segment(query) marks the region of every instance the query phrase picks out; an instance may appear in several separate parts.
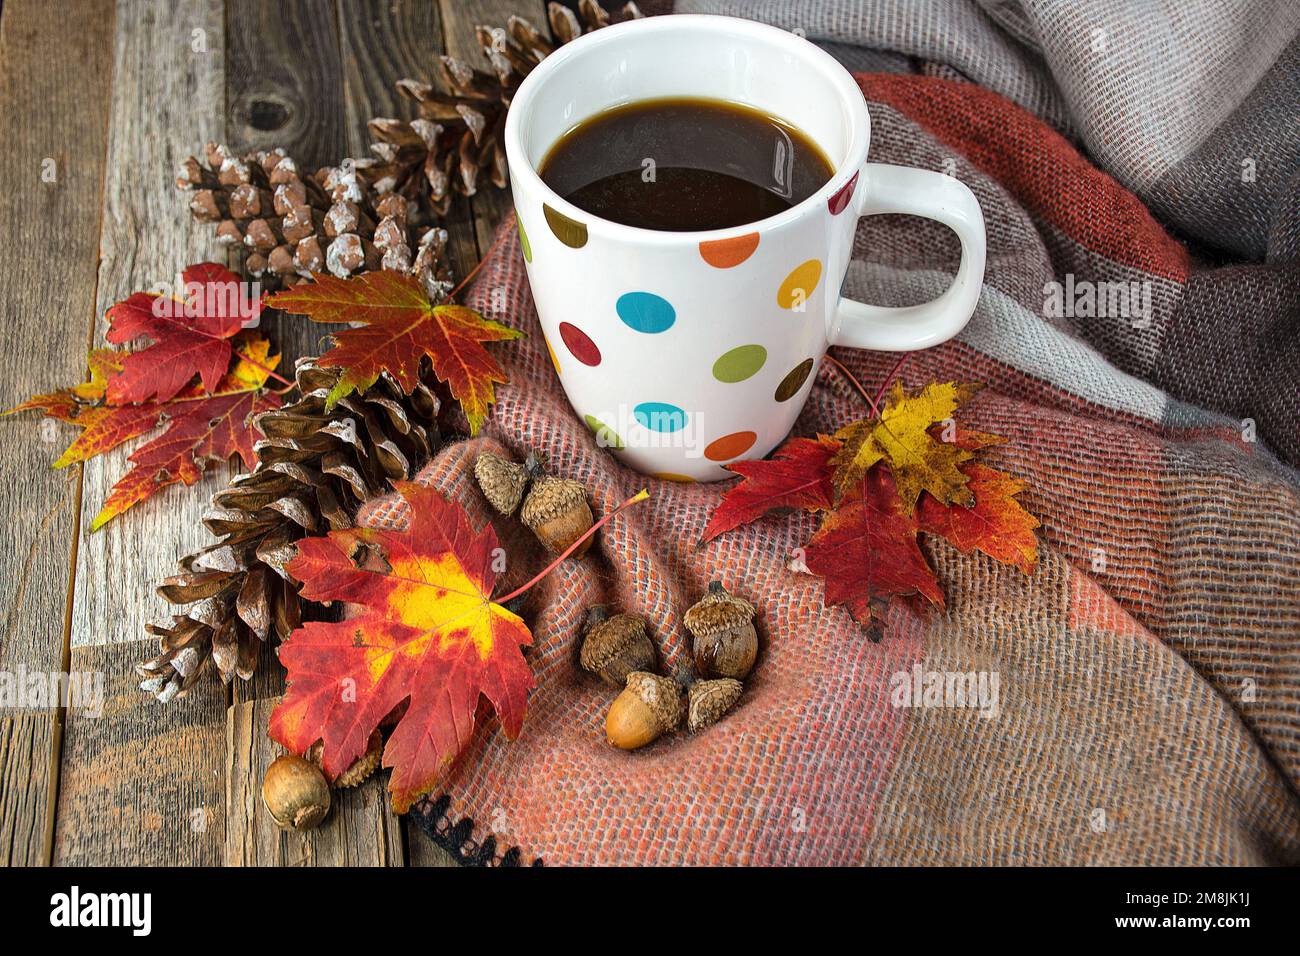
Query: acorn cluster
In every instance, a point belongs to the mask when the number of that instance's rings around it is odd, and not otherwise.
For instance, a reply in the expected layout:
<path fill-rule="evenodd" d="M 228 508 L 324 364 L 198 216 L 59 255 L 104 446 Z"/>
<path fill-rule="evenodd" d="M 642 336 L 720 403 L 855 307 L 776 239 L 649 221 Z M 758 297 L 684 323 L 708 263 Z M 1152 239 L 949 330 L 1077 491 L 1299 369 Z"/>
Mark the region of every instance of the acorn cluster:
<path fill-rule="evenodd" d="M 476 480 L 489 503 L 502 515 L 510 516 L 518 509 L 520 520 L 529 528 L 548 551 L 557 554 L 563 553 L 590 529 L 594 521 L 585 486 L 579 481 L 557 477 L 546 472 L 543 457 L 531 452 L 523 464 L 485 451 L 477 457 L 474 468 Z M 587 538 L 570 556 L 578 559 L 589 549 L 592 538 Z"/>
<path fill-rule="evenodd" d="M 605 732 L 609 743 L 627 751 L 647 745 L 665 733 L 678 730 L 684 722 L 689 732 L 698 733 L 721 719 L 735 704 L 743 692 L 742 680 L 752 670 L 757 654 L 757 635 L 753 622 L 755 610 L 752 604 L 729 594 L 720 582 L 714 581 L 705 596 L 685 613 L 685 624 L 694 639 L 693 651 L 697 677 L 684 695 L 675 680 L 655 673 L 656 653 L 643 618 L 626 612 L 613 614 L 601 604 L 588 610 L 579 657 L 581 666 L 610 685 L 623 688 L 606 715 Z"/>

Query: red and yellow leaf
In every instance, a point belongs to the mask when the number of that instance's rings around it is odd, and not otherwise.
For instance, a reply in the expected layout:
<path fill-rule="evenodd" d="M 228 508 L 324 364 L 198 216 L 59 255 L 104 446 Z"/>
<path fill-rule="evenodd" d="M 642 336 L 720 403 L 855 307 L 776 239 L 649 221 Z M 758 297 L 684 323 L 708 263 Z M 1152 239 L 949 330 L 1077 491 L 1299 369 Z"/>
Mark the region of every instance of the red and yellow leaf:
<path fill-rule="evenodd" d="M 520 650 L 533 640 L 522 619 L 490 599 L 497 578 L 491 562 L 499 543 L 490 525 L 475 533 L 463 509 L 425 486 L 403 481 L 395 486 L 410 506 L 410 527 L 404 532 L 356 528 L 302 541 L 287 570 L 302 583 L 301 596 L 307 600 L 348 602 L 360 606 L 360 615 L 337 623 L 310 622 L 295 632 L 278 653 L 287 671 L 288 691 L 270 719 L 270 736 L 297 754 L 322 741 L 322 769 L 333 779 L 364 752 L 371 732 L 402 703 L 408 704 L 386 744 L 382 764 L 393 769 L 389 784 L 395 811 L 404 812 L 418 797 L 428 792 L 471 739 L 480 695 L 492 704 L 508 737 L 518 736 L 534 680 Z"/>
<path fill-rule="evenodd" d="M 844 444 L 832 461 L 836 494 L 842 496 L 855 487 L 876 463 L 887 460 L 894 475 L 904 509 L 910 513 L 923 489 L 944 503 L 969 504 L 971 500 L 964 475 L 958 466 L 973 454 L 957 444 L 937 440 L 930 432 L 933 426 L 951 419 L 957 408 L 981 386 L 955 383 L 932 383 L 913 395 L 907 394 L 900 383 L 895 382 L 878 419 L 868 419 L 852 423 L 835 434 Z"/>
<path fill-rule="evenodd" d="M 420 362 L 427 355 L 438 378 L 446 383 L 466 414 L 472 434 L 478 431 L 494 398 L 494 384 L 506 382 L 505 372 L 482 343 L 515 339 L 523 333 L 485 318 L 474 310 L 455 304 L 434 305 L 416 277 L 381 269 L 342 280 L 326 274 L 270 297 L 267 304 L 324 323 L 353 323 L 357 326 L 332 333 L 335 345 L 318 360 L 322 366 L 342 368 L 342 375 L 326 400 L 331 404 L 355 390 L 367 389 L 385 371 L 408 393 L 417 385 Z"/>
<path fill-rule="evenodd" d="M 768 511 L 785 507 L 809 510 L 822 510 L 832 507 L 833 499 L 829 462 L 840 446 L 838 441 L 825 436 L 789 439 L 769 460 L 740 461 L 727 465 L 728 469 L 742 476 L 742 481 L 729 488 L 711 517 L 701 540 L 707 541 L 725 532 L 752 521 Z"/>
<path fill-rule="evenodd" d="M 112 488 L 103 506 L 92 522 L 90 531 L 96 531 L 113 518 L 167 486 L 180 482 L 192 486 L 211 463 L 226 461 L 237 453 L 250 470 L 256 462 L 252 444 L 262 436 L 253 423 L 259 413 L 280 406 L 279 396 L 254 389 L 174 400 L 161 407 L 155 406 L 155 422 L 159 409 L 170 417 L 169 426 L 163 434 L 144 444 L 128 457 L 133 466 Z M 150 406 L 129 406 L 123 409 L 103 409 L 117 413 Z"/>
<path fill-rule="evenodd" d="M 106 337 L 110 343 L 123 344 L 144 337 L 154 340 L 150 346 L 125 356 L 120 371 L 108 380 L 106 397 L 112 405 L 169 400 L 187 387 L 196 375 L 207 392 L 216 391 L 229 366 L 232 350 L 230 339 L 259 314 L 260 302 L 245 300 L 242 281 L 232 271 L 211 262 L 188 267 L 182 275 L 187 288 L 185 300 L 138 292 L 108 308 L 110 325 Z"/>
<path fill-rule="evenodd" d="M 941 535 L 963 554 L 978 550 L 1003 563 L 1017 567 L 1026 574 L 1031 573 L 1037 561 L 1037 543 L 1034 531 L 1040 523 L 1012 497 L 1027 487 L 1024 483 L 1013 477 L 977 462 L 968 462 L 961 467 L 969 479 L 968 486 L 974 496 L 974 505 L 969 508 L 953 505 L 944 505 L 928 495 L 921 497 L 917 513 L 919 529 L 924 532 Z"/>

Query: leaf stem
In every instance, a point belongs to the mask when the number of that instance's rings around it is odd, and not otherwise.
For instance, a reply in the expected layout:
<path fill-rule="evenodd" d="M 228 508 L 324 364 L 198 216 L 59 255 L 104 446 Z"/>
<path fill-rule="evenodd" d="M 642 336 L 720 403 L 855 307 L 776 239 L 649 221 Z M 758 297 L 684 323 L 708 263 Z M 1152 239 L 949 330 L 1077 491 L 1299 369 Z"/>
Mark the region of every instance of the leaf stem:
<path fill-rule="evenodd" d="M 879 414 L 877 400 L 872 398 L 861 383 L 846 366 L 828 352 L 825 357 L 841 374 L 870 405 L 874 416 L 878 417 Z"/>
<path fill-rule="evenodd" d="M 648 490 L 643 488 L 634 495 L 626 499 L 596 522 L 580 537 L 541 571 L 526 583 L 503 597 L 493 599 L 495 604 L 504 604 L 524 593 L 537 583 L 615 516 L 633 504 L 646 500 L 649 496 Z"/>
<path fill-rule="evenodd" d="M 876 394 L 872 404 L 875 409 L 891 383 L 906 361 L 910 353 L 903 352 L 895 364 L 888 373 Z"/>

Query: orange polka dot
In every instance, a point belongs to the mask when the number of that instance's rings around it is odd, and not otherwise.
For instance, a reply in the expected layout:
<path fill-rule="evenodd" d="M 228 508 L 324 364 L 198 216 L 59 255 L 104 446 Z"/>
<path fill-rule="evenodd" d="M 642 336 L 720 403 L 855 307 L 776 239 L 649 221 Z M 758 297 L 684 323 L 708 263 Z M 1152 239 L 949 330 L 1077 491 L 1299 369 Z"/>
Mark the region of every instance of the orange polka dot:
<path fill-rule="evenodd" d="M 722 269 L 731 268 L 742 263 L 749 258 L 758 247 L 760 239 L 759 233 L 755 232 L 719 240 L 703 241 L 699 243 L 700 253 L 705 262 L 716 268 Z"/>
<path fill-rule="evenodd" d="M 724 436 L 710 443 L 705 450 L 705 456 L 712 461 L 725 461 L 738 457 L 750 449 L 756 441 L 758 435 L 751 431 L 741 431 Z"/>

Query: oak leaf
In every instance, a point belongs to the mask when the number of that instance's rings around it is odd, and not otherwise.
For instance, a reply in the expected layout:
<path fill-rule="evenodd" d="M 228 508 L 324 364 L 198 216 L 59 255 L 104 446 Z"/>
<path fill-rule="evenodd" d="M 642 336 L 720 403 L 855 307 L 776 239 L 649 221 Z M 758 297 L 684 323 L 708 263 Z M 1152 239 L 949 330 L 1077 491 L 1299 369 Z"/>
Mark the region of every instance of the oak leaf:
<path fill-rule="evenodd" d="M 321 366 L 344 369 L 326 400 L 330 406 L 354 390 L 365 390 L 385 371 L 408 393 L 416 386 L 420 363 L 427 355 L 438 378 L 446 383 L 466 414 L 472 435 L 478 431 L 494 398 L 494 384 L 506 382 L 504 370 L 482 343 L 517 339 L 523 333 L 486 318 L 470 308 L 454 304 L 435 305 L 416 276 L 379 269 L 343 280 L 326 274 L 270 297 L 267 304 L 321 323 L 350 323 L 356 326 L 333 333 L 334 346 L 318 360 Z"/>
<path fill-rule="evenodd" d="M 850 423 L 834 435 L 844 444 L 832 461 L 836 497 L 841 497 L 857 486 L 869 469 L 879 462 L 887 461 L 893 473 L 904 509 L 910 514 L 923 489 L 943 503 L 971 504 L 972 499 L 959 464 L 972 458 L 972 453 L 956 444 L 936 439 L 930 432 L 933 426 L 950 420 L 958 407 L 979 389 L 978 384 L 934 383 L 909 396 L 896 381 L 878 417 Z"/>
<path fill-rule="evenodd" d="M 499 546 L 491 524 L 475 533 L 464 510 L 433 490 L 408 481 L 394 484 L 409 505 L 410 525 L 405 532 L 357 528 L 300 541 L 287 571 L 302 583 L 301 597 L 316 601 L 342 601 L 361 606 L 361 615 L 336 623 L 309 622 L 279 648 L 290 686 L 270 718 L 270 736 L 293 752 L 302 753 L 321 740 L 323 771 L 332 779 L 365 752 L 369 736 L 391 712 L 407 703 L 385 747 L 381 764 L 392 769 L 390 788 L 394 810 L 400 813 L 434 787 L 451 762 L 471 740 L 480 695 L 492 704 L 509 739 L 518 736 L 534 680 L 519 648 L 531 644 L 532 636 L 520 617 L 490 599 L 497 577 L 492 563 Z"/>
<path fill-rule="evenodd" d="M 260 314 L 260 301 L 245 299 L 241 279 L 225 267 L 210 262 L 187 267 L 182 274 L 186 295 L 184 300 L 151 293 L 136 293 L 108 308 L 109 327 L 105 338 L 112 344 L 124 344 L 143 337 L 153 340 L 149 346 L 124 356 L 120 371 L 108 380 L 106 398 L 110 404 L 121 405 L 151 401 L 167 401 L 185 389 L 196 375 L 207 392 L 214 392 L 227 371 L 232 355 L 231 338 Z"/>

